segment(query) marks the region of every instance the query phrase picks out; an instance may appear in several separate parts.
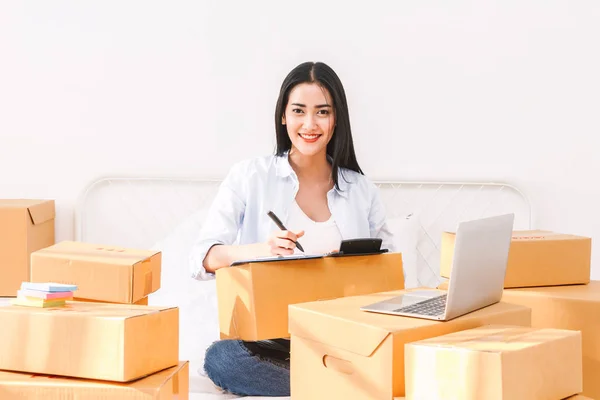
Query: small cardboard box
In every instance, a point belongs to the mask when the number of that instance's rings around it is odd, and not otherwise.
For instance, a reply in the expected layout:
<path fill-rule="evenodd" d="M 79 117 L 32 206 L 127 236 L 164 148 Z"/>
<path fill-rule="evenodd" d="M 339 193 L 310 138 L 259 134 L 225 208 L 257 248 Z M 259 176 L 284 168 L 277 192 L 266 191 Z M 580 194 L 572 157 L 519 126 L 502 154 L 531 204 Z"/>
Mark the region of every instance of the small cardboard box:
<path fill-rule="evenodd" d="M 517 231 L 513 232 L 504 284 L 504 288 L 531 287 L 589 283 L 590 279 L 591 253 L 591 238 L 539 230 Z M 440 273 L 442 277 L 450 278 L 456 233 L 444 232 L 442 236 L 441 248 Z"/>
<path fill-rule="evenodd" d="M 77 299 L 131 304 L 139 301 L 160 288 L 161 270 L 161 252 L 146 250 L 131 249 L 69 241 L 64 241 L 37 251 L 31 254 L 31 282 L 50 282 L 76 284 L 79 288 L 74 294 Z"/>
<path fill-rule="evenodd" d="M 53 245 L 55 241 L 55 202 L 51 200 L 6 200 L 0 199 L 0 296 L 16 296 L 22 282 L 30 279 L 30 254 L 39 249 Z"/>
<path fill-rule="evenodd" d="M 444 290 L 448 290 L 449 286 L 449 280 L 445 279 L 447 280 L 443 280 L 437 287 L 437 289 Z"/>
<path fill-rule="evenodd" d="M 582 336 L 583 370 L 583 389 L 581 394 L 600 400 L 600 281 L 592 281 L 586 285 L 576 285 L 549 287 L 510 289 L 504 290 L 503 301 L 528 307 L 532 309 L 532 327 L 539 328 L 549 328 L 573 330 L 581 331 Z"/>
<path fill-rule="evenodd" d="M 82 301 L 99 303 L 112 304 L 123 304 L 121 303 L 116 303 L 101 301 L 85 299 L 80 299 L 75 297 L 73 300 L 78 301 Z M 138 305 L 148 305 L 149 301 L 148 297 L 145 297 L 131 304 Z"/>
<path fill-rule="evenodd" d="M 236 267 L 217 269 L 216 277 L 221 339 L 233 338 L 251 341 L 289 337 L 288 324 L 288 305 L 297 303 L 393 290 L 404 289 L 404 279 L 402 267 L 402 257 L 400 253 L 387 253 L 378 255 L 338 257 L 328 257 L 315 259 L 252 263 Z"/>
<path fill-rule="evenodd" d="M 581 335 L 579 331 L 490 325 L 405 344 L 406 400 L 421 399 L 460 400 L 507 400 L 560 399 L 582 392 L 582 368 Z"/>
<path fill-rule="evenodd" d="M 3 333 L 0 342 L 0 370 L 4 370 L 123 382 L 130 381 L 176 365 L 179 360 L 179 317 L 178 308 L 80 302 L 68 302 L 65 307 L 44 308 L 13 306 L 0 306 L 0 325 Z"/>
<path fill-rule="evenodd" d="M 129 383 L 119 383 L 71 378 L 67 378 L 45 375 L 34 375 L 23 373 L 0 371 L 0 399 L 39 400 L 65 400 L 69 399 L 88 400 L 112 399 L 127 400 L 169 400 L 174 399 L 185 400 L 189 399 L 189 362 L 181 362 L 176 366 Z"/>
<path fill-rule="evenodd" d="M 501 324 L 523 326 L 530 326 L 531 312 L 529 308 L 507 303 L 498 303 L 445 322 L 360 311 L 360 307 L 397 296 L 411 290 L 406 290 L 298 304 L 289 306 L 289 327 L 291 335 L 291 393 L 294 400 L 345 399 L 361 400 L 388 399 L 405 395 L 404 344 L 412 342 L 489 324 Z"/>

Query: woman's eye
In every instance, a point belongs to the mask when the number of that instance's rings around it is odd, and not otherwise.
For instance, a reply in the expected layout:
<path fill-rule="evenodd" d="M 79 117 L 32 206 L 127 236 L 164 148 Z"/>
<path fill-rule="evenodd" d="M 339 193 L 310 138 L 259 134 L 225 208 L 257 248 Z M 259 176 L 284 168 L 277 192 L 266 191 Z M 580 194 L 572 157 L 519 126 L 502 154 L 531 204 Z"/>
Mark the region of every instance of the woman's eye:
<path fill-rule="evenodd" d="M 323 115 L 329 115 L 329 110 L 320 110 L 318 113 L 318 114 Z"/>
<path fill-rule="evenodd" d="M 298 108 L 296 108 L 291 110 L 293 111 L 291 112 L 296 113 L 302 113 L 302 110 Z"/>

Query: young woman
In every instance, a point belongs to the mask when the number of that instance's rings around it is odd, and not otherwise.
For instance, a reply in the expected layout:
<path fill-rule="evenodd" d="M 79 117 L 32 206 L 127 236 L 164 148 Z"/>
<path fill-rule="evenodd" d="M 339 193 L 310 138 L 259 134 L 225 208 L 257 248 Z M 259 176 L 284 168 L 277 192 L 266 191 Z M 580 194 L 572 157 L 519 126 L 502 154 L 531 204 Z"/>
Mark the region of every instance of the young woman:
<path fill-rule="evenodd" d="M 363 175 L 355 156 L 345 91 L 336 73 L 324 63 L 305 62 L 299 65 L 290 72 L 282 84 L 275 112 L 275 122 L 277 146 L 275 155 L 245 160 L 234 165 L 220 187 L 191 257 L 192 276 L 196 279 L 211 279 L 218 268 L 228 267 L 235 260 L 274 255 L 288 255 L 299 251 L 296 246 L 297 240 L 307 254 L 318 254 L 337 250 L 341 240 L 354 238 L 375 237 L 383 238 L 382 247 L 393 251 L 392 236 L 385 223 L 385 211 L 376 186 Z M 207 374 L 216 385 L 234 394 L 253 396 L 289 396 L 289 341 L 276 339 L 272 341 L 252 342 L 225 340 L 215 342 L 207 349 L 204 368 Z M 272 210 L 289 230 L 281 231 L 266 214 Z"/>

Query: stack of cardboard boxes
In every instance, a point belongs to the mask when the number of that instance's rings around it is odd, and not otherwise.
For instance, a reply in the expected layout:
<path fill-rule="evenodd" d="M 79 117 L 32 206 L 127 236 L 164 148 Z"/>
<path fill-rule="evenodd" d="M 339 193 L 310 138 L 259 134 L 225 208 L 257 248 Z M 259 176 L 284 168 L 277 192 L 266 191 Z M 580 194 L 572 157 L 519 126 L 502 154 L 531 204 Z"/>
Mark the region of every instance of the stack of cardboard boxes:
<path fill-rule="evenodd" d="M 540 230 L 532 231 L 515 231 L 512 238 L 504 286 L 503 301 L 528 307 L 532 310 L 531 326 L 540 329 L 558 329 L 580 331 L 582 336 L 583 395 L 600 399 L 600 320 L 595 316 L 600 315 L 600 282 L 590 281 L 591 263 L 591 238 Z M 446 232 L 442 236 L 440 272 L 442 277 L 449 278 L 455 237 L 454 233 Z M 439 286 L 443 288 L 447 287 L 447 282 Z"/>
<path fill-rule="evenodd" d="M 119 248 L 76 242 L 54 243 L 54 201 L 12 200 L 0 202 L 0 296 L 15 296 L 22 281 L 67 283 L 77 285 L 77 298 L 62 306 L 45 308 L 13 305 L 0 307 L 0 399 L 27 399 L 108 398 L 131 399 L 188 398 L 189 362 L 179 362 L 179 313 L 176 307 L 147 307 L 147 296 L 160 288 L 161 254 L 156 252 Z"/>
<path fill-rule="evenodd" d="M 496 399 L 600 399 L 600 319 L 600 282 L 590 282 L 591 239 L 540 231 L 514 233 L 507 269 L 503 301 L 445 322 L 364 312 L 359 307 L 405 293 L 401 253 L 397 253 L 246 264 L 216 271 L 221 338 L 255 340 L 290 337 L 291 341 L 291 387 L 293 400 L 346 399 L 459 399 L 463 400 Z M 0 307 L 0 398 L 33 399 L 105 397 L 123 398 L 188 398 L 188 363 L 178 361 L 178 308 L 147 307 L 147 296 L 160 287 L 161 253 L 74 242 L 54 243 L 54 202 L 5 201 L 0 204 L 0 296 L 14 296 L 22 281 L 67 283 L 78 285 L 77 299 L 57 308 Z M 441 275 L 449 278 L 455 235 L 445 232 L 442 242 Z"/>
<path fill-rule="evenodd" d="M 293 399 L 388 399 L 405 394 L 407 371 L 412 367 L 405 364 L 405 347 L 408 343 L 487 325 L 495 324 L 527 327 L 530 323 L 530 310 L 526 307 L 505 303 L 500 303 L 446 322 L 363 312 L 359 307 L 399 295 L 406 291 L 396 291 L 324 301 L 290 305 L 289 329 L 291 334 L 291 389 Z"/>
<path fill-rule="evenodd" d="M 501 302 L 445 322 L 364 312 L 359 307 L 408 292 L 399 288 L 385 287 L 401 278 L 399 254 L 349 257 L 344 261 L 324 259 L 263 264 L 257 263 L 217 271 L 221 337 L 254 340 L 284 337 L 291 337 L 291 399 L 354 399 L 454 399 L 468 400 L 491 399 L 590 399 L 584 395 L 582 366 L 585 362 L 586 337 L 580 326 L 568 322 L 574 318 L 555 310 L 563 324 L 536 324 L 538 309 L 534 303 L 515 300 L 523 292 L 514 291 L 516 297 L 504 298 Z M 517 233 L 514 241 L 536 242 L 533 253 L 525 251 L 526 260 L 512 244 L 507 279 L 519 280 L 526 276 L 533 283 L 572 284 L 589 282 L 591 242 L 589 238 L 556 235 L 553 239 L 572 240 L 558 250 L 540 246 L 539 241 L 548 240 L 535 233 Z M 453 235 L 444 235 L 442 266 L 446 274 L 451 254 Z M 549 253 L 549 258 L 564 257 L 552 265 L 541 255 Z M 565 273 L 565 262 L 573 272 Z M 554 270 L 554 279 L 546 275 Z M 515 258 L 522 263 L 515 267 Z M 581 310 L 571 310 L 577 316 Z"/>

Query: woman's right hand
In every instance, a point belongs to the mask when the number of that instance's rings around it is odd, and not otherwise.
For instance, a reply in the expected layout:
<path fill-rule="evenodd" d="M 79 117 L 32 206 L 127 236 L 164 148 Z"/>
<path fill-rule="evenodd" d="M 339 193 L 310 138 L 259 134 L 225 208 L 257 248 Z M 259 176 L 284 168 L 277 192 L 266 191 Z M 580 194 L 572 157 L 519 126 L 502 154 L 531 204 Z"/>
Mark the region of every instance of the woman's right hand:
<path fill-rule="evenodd" d="M 304 235 L 304 231 L 276 231 L 271 234 L 266 242 L 261 242 L 242 245 L 215 245 L 210 248 L 202 264 L 208 273 L 214 273 L 221 268 L 228 267 L 235 261 L 262 257 L 266 257 L 284 255 L 292 255 L 296 246 L 295 242 Z"/>
<path fill-rule="evenodd" d="M 267 245 L 271 255 L 292 255 L 296 246 L 295 242 L 304 235 L 304 231 L 299 231 L 279 230 L 272 233 L 267 241 Z"/>

